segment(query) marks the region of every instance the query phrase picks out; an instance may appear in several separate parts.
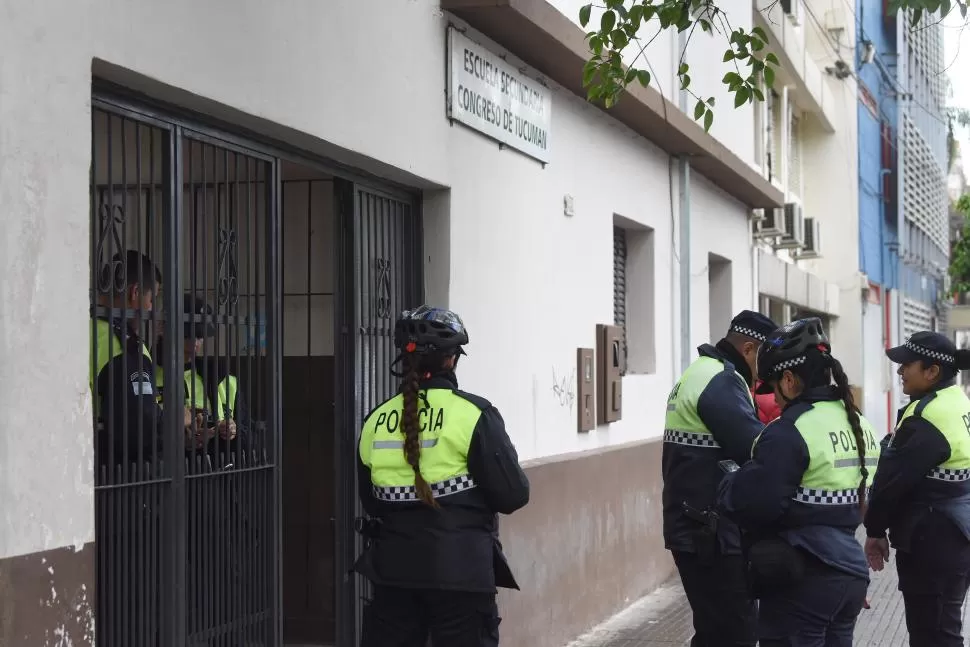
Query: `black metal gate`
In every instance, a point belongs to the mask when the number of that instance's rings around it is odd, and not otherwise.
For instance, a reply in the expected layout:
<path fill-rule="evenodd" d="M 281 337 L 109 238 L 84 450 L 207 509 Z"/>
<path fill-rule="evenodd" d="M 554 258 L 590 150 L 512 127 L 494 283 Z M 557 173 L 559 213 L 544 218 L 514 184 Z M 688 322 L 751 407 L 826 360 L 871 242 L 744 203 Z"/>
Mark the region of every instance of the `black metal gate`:
<path fill-rule="evenodd" d="M 338 534 L 338 603 L 345 605 L 337 613 L 344 620 L 338 634 L 338 645 L 357 645 L 363 602 L 369 595 L 368 582 L 348 571 L 361 548 L 360 539 L 353 531 L 353 519 L 363 514 L 356 492 L 355 464 L 357 434 L 367 413 L 397 391 L 398 381 L 389 372 L 396 355 L 393 343 L 394 322 L 401 311 L 420 304 L 423 295 L 420 215 L 409 196 L 391 194 L 360 184 L 341 182 L 337 188 L 342 256 L 339 260 L 340 284 L 354 286 L 340 302 L 337 313 L 340 347 L 354 351 L 338 358 L 338 375 L 344 390 L 339 402 L 353 402 L 353 409 L 337 413 L 342 445 L 336 467 L 344 487 L 353 497 L 343 497 Z"/>
<path fill-rule="evenodd" d="M 97 641 L 100 647 L 273 646 L 279 645 L 279 366 L 280 356 L 278 160 L 190 128 L 177 121 L 104 100 L 94 100 L 92 122 L 91 215 L 91 387 L 95 410 L 97 589 Z"/>

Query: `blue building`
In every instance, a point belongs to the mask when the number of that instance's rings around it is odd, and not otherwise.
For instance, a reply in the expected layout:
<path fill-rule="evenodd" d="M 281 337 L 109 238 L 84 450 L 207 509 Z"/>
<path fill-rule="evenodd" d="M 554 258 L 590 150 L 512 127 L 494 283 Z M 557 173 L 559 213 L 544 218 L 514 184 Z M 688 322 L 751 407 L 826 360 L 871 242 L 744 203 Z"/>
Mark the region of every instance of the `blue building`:
<path fill-rule="evenodd" d="M 866 276 L 868 297 L 863 318 L 865 351 L 864 382 L 866 413 L 887 429 L 902 395 L 881 350 L 900 341 L 920 329 L 944 329 L 947 301 L 944 296 L 949 249 L 946 182 L 946 132 L 942 28 L 933 17 L 912 28 L 906 15 L 887 15 L 887 0 L 859 0 L 857 7 L 857 33 L 856 62 L 859 100 L 858 117 L 860 251 L 860 269 Z"/>

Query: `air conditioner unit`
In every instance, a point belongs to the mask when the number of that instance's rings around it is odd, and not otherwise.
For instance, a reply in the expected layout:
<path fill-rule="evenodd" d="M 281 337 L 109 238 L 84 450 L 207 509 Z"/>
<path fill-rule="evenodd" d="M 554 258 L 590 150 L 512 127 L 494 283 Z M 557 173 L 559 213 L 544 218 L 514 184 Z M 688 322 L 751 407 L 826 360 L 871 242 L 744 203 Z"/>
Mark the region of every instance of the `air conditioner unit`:
<path fill-rule="evenodd" d="M 817 218 L 808 217 L 804 219 L 804 242 L 800 250 L 799 250 L 791 256 L 796 260 L 805 260 L 819 258 L 821 257 L 820 236 L 820 223 Z"/>
<path fill-rule="evenodd" d="M 752 221 L 756 223 L 761 221 L 765 219 L 765 209 L 761 208 L 756 208 L 751 211 L 751 217 Z"/>
<path fill-rule="evenodd" d="M 803 214 L 801 205 L 797 203 L 786 203 L 783 211 L 786 231 L 774 245 L 775 249 L 796 249 L 802 247 L 805 241 L 805 231 Z"/>
<path fill-rule="evenodd" d="M 784 208 L 764 209 L 765 216 L 762 220 L 757 221 L 754 233 L 754 238 L 772 238 L 784 235 L 787 231 L 786 226 L 785 212 Z"/>

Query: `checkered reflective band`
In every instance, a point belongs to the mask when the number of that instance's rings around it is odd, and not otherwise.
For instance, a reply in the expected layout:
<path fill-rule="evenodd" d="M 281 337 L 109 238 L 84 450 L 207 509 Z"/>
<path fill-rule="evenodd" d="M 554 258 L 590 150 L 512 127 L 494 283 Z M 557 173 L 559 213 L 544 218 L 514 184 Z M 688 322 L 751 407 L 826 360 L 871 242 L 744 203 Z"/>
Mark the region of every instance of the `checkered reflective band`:
<path fill-rule="evenodd" d="M 443 481 L 430 484 L 433 496 L 436 499 L 444 497 L 467 490 L 475 488 L 476 484 L 470 475 L 465 474 L 453 477 Z M 380 500 L 390 502 L 411 502 L 419 500 L 416 488 L 412 486 L 375 486 L 373 488 L 374 497 Z"/>
<path fill-rule="evenodd" d="M 937 351 L 932 350 L 907 340 L 904 345 L 908 349 L 922 356 L 940 361 L 945 363 L 954 364 L 956 363 L 956 358 L 952 355 Z"/>
<path fill-rule="evenodd" d="M 936 467 L 931 470 L 927 476 L 930 479 L 949 482 L 961 482 L 970 480 L 970 469 L 953 469 Z"/>
<path fill-rule="evenodd" d="M 712 435 L 678 430 L 666 429 L 663 438 L 663 442 L 695 447 L 710 448 L 718 449 L 720 446 Z"/>
<path fill-rule="evenodd" d="M 839 505 L 858 504 L 859 501 L 857 489 L 832 491 L 811 488 L 799 487 L 793 497 L 793 501 L 814 505 Z"/>
<path fill-rule="evenodd" d="M 736 325 L 731 327 L 732 331 L 752 338 L 761 342 L 765 342 L 767 339 L 766 335 L 749 328 L 741 326 Z"/>
<path fill-rule="evenodd" d="M 785 360 L 775 365 L 772 369 L 772 374 L 782 371 L 787 370 L 804 363 L 808 360 L 805 355 Z"/>

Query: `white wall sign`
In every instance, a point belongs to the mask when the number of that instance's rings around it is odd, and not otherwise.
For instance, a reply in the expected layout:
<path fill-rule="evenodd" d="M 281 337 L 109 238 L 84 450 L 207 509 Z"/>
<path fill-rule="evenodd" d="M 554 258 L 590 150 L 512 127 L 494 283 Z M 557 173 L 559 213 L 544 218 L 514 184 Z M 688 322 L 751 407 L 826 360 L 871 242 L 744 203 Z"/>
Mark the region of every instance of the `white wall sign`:
<path fill-rule="evenodd" d="M 453 27 L 449 27 L 448 117 L 464 124 L 543 162 L 548 162 L 550 158 L 551 95 L 548 89 L 533 79 L 526 77 L 491 51 L 472 41 Z"/>

